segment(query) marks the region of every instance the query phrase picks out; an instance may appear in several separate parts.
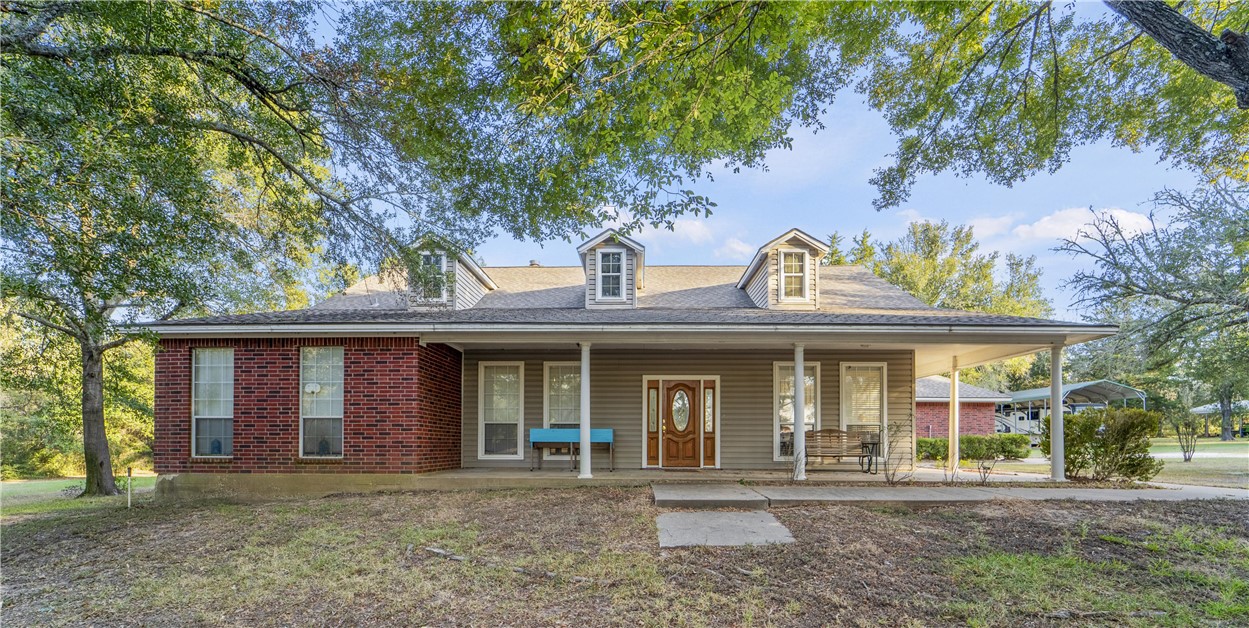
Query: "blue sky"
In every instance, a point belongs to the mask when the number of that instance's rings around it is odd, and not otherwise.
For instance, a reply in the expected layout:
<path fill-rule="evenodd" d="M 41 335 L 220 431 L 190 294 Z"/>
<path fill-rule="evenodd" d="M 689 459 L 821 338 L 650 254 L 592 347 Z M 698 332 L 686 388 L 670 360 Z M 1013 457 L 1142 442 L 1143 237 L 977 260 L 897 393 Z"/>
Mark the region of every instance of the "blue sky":
<path fill-rule="evenodd" d="M 635 235 L 647 247 L 649 264 L 745 264 L 759 245 L 794 226 L 820 237 L 838 231 L 847 237 L 868 228 L 877 240 L 891 240 L 902 234 L 910 221 L 929 220 L 973 225 L 982 249 L 1035 255 L 1043 272 L 1042 283 L 1059 319 L 1080 320 L 1079 312 L 1071 309 L 1072 293 L 1061 285 L 1082 262 L 1052 251 L 1062 237 L 1072 237 L 1091 216 L 1089 209 L 1112 212 L 1128 227 L 1147 225 L 1148 201 L 1162 187 L 1192 188 L 1198 180 L 1190 171 L 1168 168 L 1151 151 L 1138 154 L 1102 143 L 1073 150 L 1070 161 L 1054 175 L 1041 174 L 1009 188 L 977 178 L 961 178 L 948 173 L 919 179 L 908 202 L 897 208 L 878 212 L 870 205 L 877 192 L 869 182 L 873 169 L 888 163 L 896 142 L 881 115 L 865 105 L 857 94 L 846 92 L 824 117 L 826 129 L 817 134 L 808 129 L 794 129 L 793 150 L 777 150 L 768 156 L 768 171 L 719 172 L 714 182 L 702 182 L 692 187 L 719 204 L 711 217 L 678 219 L 674 231 L 650 230 Z M 487 265 L 522 265 L 534 258 L 544 265 L 577 265 L 576 245 L 560 241 L 540 243 L 519 242 L 507 237 L 486 242 L 476 251 Z"/>

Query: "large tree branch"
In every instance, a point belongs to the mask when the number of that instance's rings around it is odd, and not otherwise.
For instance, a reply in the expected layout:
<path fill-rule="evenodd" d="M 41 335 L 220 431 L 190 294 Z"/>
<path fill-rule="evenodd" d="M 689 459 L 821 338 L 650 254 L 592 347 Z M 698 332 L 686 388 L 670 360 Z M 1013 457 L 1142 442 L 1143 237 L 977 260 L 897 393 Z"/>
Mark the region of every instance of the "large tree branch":
<path fill-rule="evenodd" d="M 60 331 L 78 340 L 83 340 L 85 336 L 82 332 L 60 324 L 56 323 L 45 317 L 27 312 L 15 311 L 17 316 L 30 320 L 46 327 Z"/>
<path fill-rule="evenodd" d="M 1175 56 L 1180 61 L 1206 77 L 1231 87 L 1240 109 L 1249 109 L 1249 37 L 1226 28 L 1218 39 L 1162 0 L 1105 0 L 1110 8 L 1146 33 Z"/>

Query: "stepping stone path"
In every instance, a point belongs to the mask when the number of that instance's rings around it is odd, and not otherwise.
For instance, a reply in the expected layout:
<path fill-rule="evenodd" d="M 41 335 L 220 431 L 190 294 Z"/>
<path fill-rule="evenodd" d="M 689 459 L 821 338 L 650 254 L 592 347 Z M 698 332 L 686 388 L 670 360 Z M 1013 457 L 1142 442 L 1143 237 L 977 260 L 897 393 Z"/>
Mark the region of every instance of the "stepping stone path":
<path fill-rule="evenodd" d="M 790 531 L 771 514 L 763 511 L 692 511 L 688 512 L 667 512 L 659 515 L 657 521 L 659 544 L 661 548 L 696 546 L 742 546 L 793 543 L 794 539 Z"/>

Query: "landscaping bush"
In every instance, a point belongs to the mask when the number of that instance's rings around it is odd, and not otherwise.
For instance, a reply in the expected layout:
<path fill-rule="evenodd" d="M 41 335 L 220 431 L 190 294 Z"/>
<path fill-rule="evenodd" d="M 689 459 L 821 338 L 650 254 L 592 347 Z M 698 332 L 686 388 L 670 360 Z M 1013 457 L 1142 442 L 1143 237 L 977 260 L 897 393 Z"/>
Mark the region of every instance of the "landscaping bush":
<path fill-rule="evenodd" d="M 1031 450 L 1031 438 L 1026 434 L 997 434 L 996 437 L 999 442 L 999 455 L 1007 459 L 1025 459 L 1029 457 Z"/>
<path fill-rule="evenodd" d="M 1028 435 L 1018 434 L 995 434 L 990 436 L 972 435 L 960 436 L 960 456 L 966 460 L 982 460 L 994 457 L 1009 459 L 1021 459 L 1029 456 L 1030 442 Z M 948 451 L 948 438 L 918 438 L 916 444 L 917 459 L 924 460 L 945 461 Z M 984 454 L 990 454 L 983 457 L 978 457 Z"/>
<path fill-rule="evenodd" d="M 1064 417 L 1064 435 L 1065 465 L 1067 476 L 1075 478 L 1089 478 L 1100 481 L 1116 478 L 1142 481 L 1151 479 L 1162 469 L 1163 463 L 1149 456 L 1149 437 L 1160 429 L 1161 413 L 1133 408 L 1108 408 L 1087 410 Z M 1044 453 L 1049 456 L 1050 427 L 1048 418 L 1043 425 L 1041 446 Z"/>
<path fill-rule="evenodd" d="M 917 438 L 916 447 L 917 460 L 928 460 L 941 461 L 945 460 L 948 452 L 948 443 L 947 439 L 941 438 Z"/>

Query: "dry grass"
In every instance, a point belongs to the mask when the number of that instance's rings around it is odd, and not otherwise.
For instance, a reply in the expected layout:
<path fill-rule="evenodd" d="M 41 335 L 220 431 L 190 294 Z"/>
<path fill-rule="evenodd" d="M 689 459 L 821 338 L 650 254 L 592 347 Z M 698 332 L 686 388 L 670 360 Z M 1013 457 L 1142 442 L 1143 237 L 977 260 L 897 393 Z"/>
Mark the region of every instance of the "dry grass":
<path fill-rule="evenodd" d="M 649 489 L 586 488 L 576 490 L 490 491 L 352 496 L 269 504 L 150 504 L 128 511 L 113 502 L 92 502 L 73 509 L 4 517 L 4 625 L 98 624 L 343 625 L 746 625 L 1141 624 L 1242 623 L 1249 619 L 1249 518 L 1244 505 L 1226 502 L 1085 504 L 1056 502 L 996 502 L 921 510 L 823 506 L 773 510 L 799 541 L 792 546 L 658 550 Z M 431 545 L 466 556 L 455 562 L 423 550 Z M 1022 585 L 1055 587 L 1055 594 L 1026 593 Z"/>

